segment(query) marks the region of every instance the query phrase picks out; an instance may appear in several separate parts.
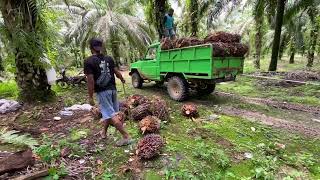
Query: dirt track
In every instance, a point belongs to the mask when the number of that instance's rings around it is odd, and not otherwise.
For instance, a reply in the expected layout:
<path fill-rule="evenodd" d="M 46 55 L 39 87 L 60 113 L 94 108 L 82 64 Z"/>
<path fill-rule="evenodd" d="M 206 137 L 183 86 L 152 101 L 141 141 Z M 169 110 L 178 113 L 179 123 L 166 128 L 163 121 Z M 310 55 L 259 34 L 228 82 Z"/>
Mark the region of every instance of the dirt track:
<path fill-rule="evenodd" d="M 221 92 L 216 92 L 215 94 L 221 97 L 225 97 L 234 98 L 239 100 L 245 103 L 259 105 L 265 105 L 285 111 L 292 112 L 299 112 L 304 113 L 309 115 L 314 118 L 307 117 L 302 121 L 296 121 L 273 117 L 262 113 L 255 110 L 249 110 L 237 108 L 235 107 L 225 106 L 220 110 L 224 114 L 234 116 L 239 116 L 246 119 L 273 127 L 287 130 L 291 132 L 297 132 L 304 135 L 314 137 L 320 137 L 320 107 L 310 106 L 299 104 L 295 104 L 283 102 L 279 102 L 268 99 L 254 98 L 247 97 L 243 97 L 233 94 Z"/>
<path fill-rule="evenodd" d="M 276 108 L 288 110 L 300 111 L 314 114 L 315 116 L 319 116 L 320 118 L 320 107 L 310 106 L 300 104 L 296 104 L 283 102 L 274 101 L 269 99 L 256 98 L 244 97 L 239 96 L 234 94 L 221 92 L 216 92 L 215 94 L 219 95 L 217 96 L 222 96 L 236 98 L 247 103 L 251 104 L 264 105 L 270 106 Z"/>
<path fill-rule="evenodd" d="M 316 127 L 312 127 L 298 122 L 293 122 L 283 119 L 267 116 L 264 114 L 257 112 L 250 111 L 231 107 L 225 107 L 227 108 L 223 108 L 222 114 L 223 113 L 227 115 L 239 116 L 251 121 L 256 122 L 270 126 L 276 128 L 284 129 L 293 132 L 297 132 L 304 135 L 309 136 L 316 137 L 320 137 L 320 129 Z"/>

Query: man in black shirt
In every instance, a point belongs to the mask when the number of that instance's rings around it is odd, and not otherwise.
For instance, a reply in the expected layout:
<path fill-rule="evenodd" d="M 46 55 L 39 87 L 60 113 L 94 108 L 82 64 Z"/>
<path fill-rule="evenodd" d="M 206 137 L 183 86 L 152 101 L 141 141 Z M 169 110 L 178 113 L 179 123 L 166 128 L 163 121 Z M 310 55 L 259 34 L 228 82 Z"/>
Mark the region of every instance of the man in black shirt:
<path fill-rule="evenodd" d="M 102 52 L 103 44 L 102 40 L 96 38 L 90 39 L 90 49 L 93 55 L 86 59 L 84 65 L 84 72 L 87 77 L 87 82 L 89 98 L 89 102 L 93 107 L 95 104 L 93 97 L 95 91 L 102 115 L 103 129 L 101 133 L 102 138 L 106 138 L 107 130 L 111 123 L 122 135 L 123 139 L 116 143 L 120 146 L 129 144 L 131 140 L 128 134 L 125 130 L 122 123 L 115 120 L 113 118 L 119 110 L 119 104 L 117 100 L 117 93 L 116 89 L 115 76 L 125 83 L 125 81 L 118 69 L 116 68 L 112 57 L 108 56 L 104 56 L 101 52 Z"/>

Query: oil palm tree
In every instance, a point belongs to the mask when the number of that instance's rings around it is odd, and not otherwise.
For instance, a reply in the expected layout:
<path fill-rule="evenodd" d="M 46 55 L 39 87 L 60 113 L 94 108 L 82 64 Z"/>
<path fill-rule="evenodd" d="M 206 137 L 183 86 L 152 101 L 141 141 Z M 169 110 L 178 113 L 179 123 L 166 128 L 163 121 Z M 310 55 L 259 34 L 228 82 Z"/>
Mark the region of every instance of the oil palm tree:
<path fill-rule="evenodd" d="M 157 30 L 158 34 L 158 39 L 161 40 L 161 39 L 164 35 L 164 23 L 163 21 L 166 11 L 169 7 L 169 5 L 168 0 L 136 0 L 136 2 L 140 5 L 144 7 L 144 12 L 147 23 L 153 26 L 153 28 Z"/>
<path fill-rule="evenodd" d="M 317 16 L 319 19 L 319 10 L 315 7 L 313 6 L 308 9 L 308 15 L 310 19 L 311 27 L 310 35 L 310 39 L 308 53 L 308 58 L 307 67 L 312 67 L 313 65 L 314 60 L 314 56 L 318 40 L 320 25 L 317 19 L 316 20 Z"/>
<path fill-rule="evenodd" d="M 255 37 L 255 51 L 256 49 L 255 55 L 255 59 L 254 64 L 255 68 L 260 69 L 261 50 L 262 48 L 262 41 L 264 33 L 263 29 L 264 23 L 264 16 L 265 18 L 264 12 L 266 5 L 265 1 L 263 0 L 259 0 L 254 3 L 254 8 L 253 12 L 255 23 L 255 28 L 256 32 Z"/>
<path fill-rule="evenodd" d="M 119 1 L 112 0 L 100 3 L 97 1 L 88 2 L 83 7 L 73 6 L 72 2 L 68 2 L 68 6 L 53 6 L 53 8 L 58 8 L 66 10 L 69 9 L 72 16 L 73 23 L 71 23 L 71 27 L 65 34 L 68 39 L 74 39 L 79 45 L 80 43 L 82 53 L 84 52 L 88 39 L 94 36 L 99 36 L 107 42 L 106 44 L 111 50 L 118 66 L 120 59 L 120 46 L 124 41 L 128 42 L 131 46 L 136 47 L 138 51 L 142 52 L 145 51 L 146 47 L 151 41 L 154 34 L 152 30 L 142 21 L 134 16 L 134 9 L 132 2 L 123 0 Z"/>
<path fill-rule="evenodd" d="M 33 102 L 37 99 L 46 99 L 53 94 L 48 83 L 45 68 L 47 64 L 40 60 L 44 58 L 45 48 L 44 43 L 47 35 L 46 32 L 46 24 L 41 14 L 43 6 L 42 1 L 32 0 L 0 0 L 0 8 L 4 23 L 5 37 L 9 40 L 12 51 L 15 55 L 16 73 L 15 72 L 17 84 L 20 89 L 20 97 L 24 100 Z"/>
<path fill-rule="evenodd" d="M 276 71 L 277 69 L 277 65 L 279 49 L 280 43 L 281 31 L 283 23 L 285 24 L 296 15 L 303 10 L 308 9 L 309 9 L 310 12 L 310 8 L 317 7 L 319 6 L 319 1 L 317 0 L 288 0 L 288 2 L 287 2 L 283 0 L 278 0 L 277 7 L 277 15 L 275 25 L 275 34 L 274 38 L 273 45 L 271 60 L 269 67 L 269 71 Z M 309 52 L 310 57 L 314 57 L 314 52 L 312 47 L 316 45 L 316 40 L 315 43 L 310 43 L 311 49 L 310 54 Z M 311 62 L 311 59 L 313 63 L 313 58 L 309 58 L 310 60 Z M 286 2 L 289 5 L 285 6 Z M 318 33 L 314 33 L 315 36 Z"/>

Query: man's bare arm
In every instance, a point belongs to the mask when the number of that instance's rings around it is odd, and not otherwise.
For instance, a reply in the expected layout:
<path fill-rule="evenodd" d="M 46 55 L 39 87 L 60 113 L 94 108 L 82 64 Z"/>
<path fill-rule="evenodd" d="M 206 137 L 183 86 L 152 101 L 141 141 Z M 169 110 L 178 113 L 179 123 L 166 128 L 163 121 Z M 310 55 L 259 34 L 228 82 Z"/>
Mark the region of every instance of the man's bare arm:
<path fill-rule="evenodd" d="M 87 77 L 87 82 L 88 92 L 89 98 L 90 104 L 92 100 L 93 102 L 94 87 L 94 78 L 93 74 L 88 74 Z"/>
<path fill-rule="evenodd" d="M 125 80 L 122 75 L 118 68 L 115 67 L 114 70 L 116 77 L 120 79 L 122 83 L 125 83 Z"/>

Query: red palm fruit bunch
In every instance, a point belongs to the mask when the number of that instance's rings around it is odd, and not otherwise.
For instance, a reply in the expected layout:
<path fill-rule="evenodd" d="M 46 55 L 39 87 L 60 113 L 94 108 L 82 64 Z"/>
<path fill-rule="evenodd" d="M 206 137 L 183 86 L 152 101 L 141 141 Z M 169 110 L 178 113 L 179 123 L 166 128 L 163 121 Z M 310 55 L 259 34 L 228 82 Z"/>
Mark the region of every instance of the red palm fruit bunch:
<path fill-rule="evenodd" d="M 150 112 L 151 112 L 153 116 L 155 116 L 160 119 L 164 121 L 169 119 L 169 109 L 165 100 L 161 99 L 161 97 L 157 96 L 153 96 L 152 100 L 151 101 Z"/>
<path fill-rule="evenodd" d="M 160 135 L 156 134 L 148 134 L 139 141 L 137 147 L 136 152 L 137 156 L 141 159 L 150 159 L 160 155 L 161 151 L 164 146 L 164 141 Z"/>
<path fill-rule="evenodd" d="M 161 120 L 154 116 L 148 116 L 146 117 L 139 122 L 139 126 L 141 131 L 142 131 L 142 134 L 157 133 L 158 133 L 160 129 L 160 126 Z"/>
<path fill-rule="evenodd" d="M 241 39 L 241 36 L 239 34 L 235 34 L 219 31 L 220 32 L 215 32 L 208 35 L 204 40 L 204 42 L 209 43 L 221 42 L 224 43 L 240 43 Z"/>
<path fill-rule="evenodd" d="M 148 116 L 149 115 L 151 115 L 150 108 L 150 103 L 146 103 L 142 104 L 134 108 L 130 111 L 131 118 L 137 121 L 139 121 Z"/>
<path fill-rule="evenodd" d="M 126 101 L 122 101 L 120 102 L 119 103 L 119 110 L 125 114 L 125 119 L 127 119 L 128 114 L 129 116 L 129 111 L 130 109 Z"/>
<path fill-rule="evenodd" d="M 198 111 L 198 109 L 196 105 L 192 103 L 186 103 L 188 104 L 184 104 L 181 109 L 181 112 L 183 116 L 191 118 L 195 118 L 199 116 Z"/>
<path fill-rule="evenodd" d="M 127 103 L 126 103 L 129 108 L 133 108 L 145 103 L 149 101 L 147 97 L 140 95 L 136 94 L 134 95 L 133 95 L 127 98 Z"/>
<path fill-rule="evenodd" d="M 161 49 L 164 50 L 168 50 L 173 48 L 173 42 L 169 39 L 171 38 L 164 38 L 163 40 L 162 38 L 161 45 Z"/>

